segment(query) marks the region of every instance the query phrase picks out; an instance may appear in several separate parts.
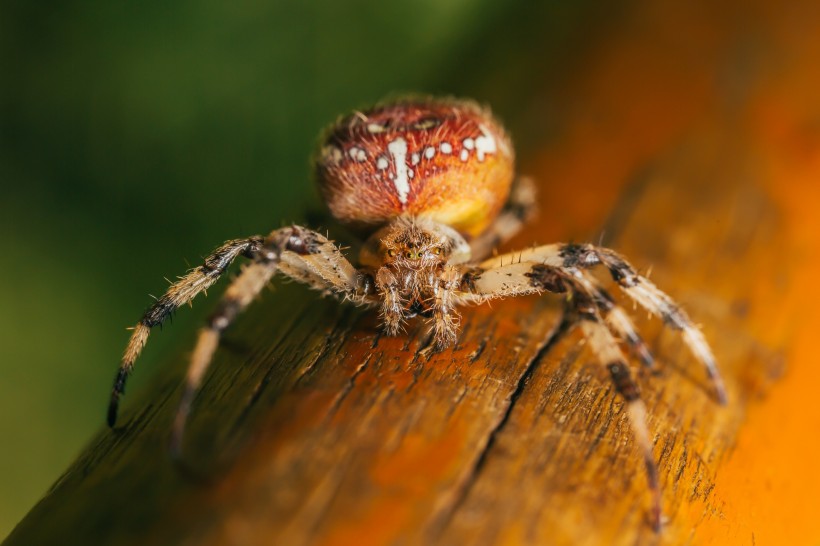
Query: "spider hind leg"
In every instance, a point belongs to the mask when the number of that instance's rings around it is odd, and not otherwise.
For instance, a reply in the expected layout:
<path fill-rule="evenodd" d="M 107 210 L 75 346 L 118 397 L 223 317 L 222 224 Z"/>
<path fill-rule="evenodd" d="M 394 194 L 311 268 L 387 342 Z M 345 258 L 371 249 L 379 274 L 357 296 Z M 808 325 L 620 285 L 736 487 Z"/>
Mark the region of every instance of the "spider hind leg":
<path fill-rule="evenodd" d="M 647 425 L 647 414 L 645 405 L 640 395 L 640 391 L 625 360 L 616 340 L 596 309 L 582 308 L 577 311 L 579 324 L 590 347 L 597 359 L 607 370 L 615 389 L 625 401 L 627 413 L 635 442 L 642 456 L 647 478 L 647 484 L 651 497 L 650 523 L 656 532 L 661 528 L 662 507 L 658 468 L 652 453 L 652 443 Z M 582 301 L 583 297 L 576 301 Z"/>
<path fill-rule="evenodd" d="M 665 324 L 672 329 L 680 331 L 684 341 L 694 355 L 703 365 L 712 384 L 717 401 L 724 406 L 727 402 L 727 393 L 714 356 L 700 329 L 694 324 L 683 309 L 645 277 L 638 274 L 632 266 L 621 256 L 613 250 L 586 245 L 587 253 L 591 250 L 608 270 L 613 279 L 627 295 L 648 311 L 662 319 Z"/>
<path fill-rule="evenodd" d="M 201 330 L 189 364 L 183 394 L 178 407 L 173 424 L 170 447 L 175 458 L 180 456 L 185 426 L 192 402 L 204 375 L 211 362 L 220 340 L 221 334 L 251 302 L 267 284 L 276 272 L 278 265 L 274 262 L 258 262 L 247 266 L 227 289 L 215 312 L 211 316 L 206 327 Z"/>

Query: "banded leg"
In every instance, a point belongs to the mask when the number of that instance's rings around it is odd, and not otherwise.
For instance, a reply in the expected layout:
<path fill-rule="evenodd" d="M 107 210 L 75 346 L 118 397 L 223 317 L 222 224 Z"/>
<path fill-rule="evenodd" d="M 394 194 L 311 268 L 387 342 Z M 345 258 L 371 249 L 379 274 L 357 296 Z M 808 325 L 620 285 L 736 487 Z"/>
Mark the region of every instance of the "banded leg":
<path fill-rule="evenodd" d="M 346 297 L 358 303 L 367 303 L 372 300 L 374 292 L 372 277 L 356 270 L 333 243 L 320 234 L 297 226 L 292 226 L 273 231 L 265 238 L 257 237 L 229 242 L 215 251 L 200 268 L 195 269 L 177 283 L 147 312 L 132 335 L 115 382 L 108 414 L 109 426 L 115 424 L 119 398 L 124 390 L 125 380 L 147 339 L 150 327 L 160 323 L 175 309 L 214 283 L 236 257 L 242 254 L 255 259 L 255 264 L 243 271 L 225 297 L 221 306 L 201 335 L 195 352 L 189 378 L 194 391 L 209 362 L 218 341 L 219 334 L 253 298 L 277 270 L 314 288 Z"/>
<path fill-rule="evenodd" d="M 201 330 L 188 371 L 183 395 L 174 422 L 171 440 L 171 449 L 176 458 L 180 456 L 185 427 L 191 405 L 205 373 L 210 364 L 222 333 L 253 300 L 278 271 L 313 288 L 336 294 L 363 304 L 372 293 L 373 288 L 368 276 L 359 273 L 332 242 L 320 234 L 295 226 L 273 231 L 265 240 L 265 249 L 269 250 L 268 259 L 261 259 L 245 268 L 228 288 L 216 311 L 210 318 L 206 327 Z"/>
<path fill-rule="evenodd" d="M 510 264 L 485 271 L 478 269 L 467 270 L 462 273 L 462 289 L 470 295 L 462 295 L 462 299 L 484 299 L 513 296 L 544 291 L 555 293 L 565 293 L 571 287 L 586 292 L 611 330 L 621 339 L 625 341 L 638 359 L 648 367 L 653 367 L 654 359 L 626 313 L 616 305 L 611 296 L 595 279 L 578 270 L 570 271 L 541 264 L 521 263 Z"/>
<path fill-rule="evenodd" d="M 284 233 L 287 240 L 281 253 L 279 268 L 282 273 L 293 279 L 306 284 L 311 288 L 349 300 L 359 305 L 376 303 L 375 281 L 370 274 L 356 269 L 333 242 L 317 232 L 296 226 L 275 231 L 268 238 L 274 238 L 274 234 Z"/>
<path fill-rule="evenodd" d="M 631 322 L 616 321 L 614 326 L 605 323 L 601 315 L 605 312 L 610 314 L 618 308 L 613 305 L 607 294 L 579 271 L 539 264 L 513 262 L 485 271 L 479 269 L 463 270 L 460 285 L 462 301 L 476 302 L 497 297 L 541 292 L 570 293 L 572 309 L 578 316 L 580 326 L 597 359 L 606 367 L 617 390 L 627 403 L 627 412 L 636 442 L 642 454 L 652 499 L 651 522 L 656 531 L 660 529 L 661 500 L 657 466 L 652 455 L 652 446 L 646 424 L 646 410 L 617 341 L 609 329 L 621 330 L 625 339 L 629 331 L 634 332 Z"/>
<path fill-rule="evenodd" d="M 510 239 L 520 231 L 525 224 L 536 215 L 536 192 L 534 183 L 530 178 L 522 177 L 516 180 L 511 190 L 510 197 L 499 215 L 487 231 L 474 239 L 470 243 L 472 259 L 482 259 L 491 254 L 497 247 Z"/>
<path fill-rule="evenodd" d="M 396 335 L 403 329 L 404 317 L 403 304 L 399 289 L 399 280 L 391 270 L 386 267 L 382 267 L 377 271 L 375 283 L 382 296 L 382 300 L 380 313 L 386 333 L 391 336 Z"/>
<path fill-rule="evenodd" d="M 255 257 L 260 250 L 263 240 L 259 235 L 250 238 L 233 240 L 226 242 L 207 257 L 202 265 L 194 269 L 171 285 L 167 292 L 152 305 L 144 314 L 142 318 L 134 328 L 123 356 L 114 383 L 108 410 L 107 421 L 112 428 L 116 422 L 119 400 L 124 392 L 127 379 L 133 368 L 135 362 L 145 345 L 152 327 L 162 324 L 178 307 L 190 302 L 200 293 L 212 286 L 238 256 Z"/>
<path fill-rule="evenodd" d="M 460 316 L 455 307 L 457 299 L 455 291 L 459 286 L 461 278 L 461 274 L 457 267 L 447 267 L 442 274 L 434 295 L 432 320 L 434 333 L 434 345 L 437 351 L 453 345 L 457 342 L 457 334 Z"/>
<path fill-rule="evenodd" d="M 585 291 L 590 295 L 600 315 L 613 333 L 627 344 L 635 357 L 645 366 L 649 368 L 654 368 L 654 358 L 642 338 L 638 333 L 632 321 L 623 309 L 617 305 L 610 294 L 592 277 L 579 270 L 574 280 Z"/>
<path fill-rule="evenodd" d="M 647 476 L 647 483 L 650 491 L 652 505 L 650 513 L 651 524 L 656 532 L 661 530 L 661 498 L 658 471 L 652 452 L 652 444 L 646 422 L 646 407 L 640 397 L 640 393 L 615 339 L 602 321 L 598 313 L 580 311 L 580 326 L 590 347 L 601 363 L 605 365 L 616 390 L 625 399 L 627 406 L 627 413 L 637 446 L 642 455 Z"/>
<path fill-rule="evenodd" d="M 221 334 L 253 300 L 271 279 L 277 270 L 277 263 L 273 261 L 250 263 L 231 284 L 227 289 L 218 307 L 208 320 L 207 326 L 200 331 L 187 373 L 183 394 L 173 424 L 171 440 L 171 451 L 174 456 L 180 455 L 185 426 L 192 402 L 204 375 L 212 360 L 213 355 L 218 345 Z"/>
<path fill-rule="evenodd" d="M 702 333 L 691 321 L 685 312 L 667 295 L 646 278 L 639 275 L 625 259 L 612 250 L 592 245 L 560 244 L 552 244 L 503 255 L 481 262 L 480 268 L 486 270 L 500 269 L 524 263 L 547 266 L 569 271 L 587 269 L 600 265 L 608 269 L 613 279 L 626 294 L 652 314 L 662 319 L 667 326 L 680 331 L 685 343 L 704 366 L 713 385 L 717 399 L 722 404 L 726 403 L 727 397 L 724 385 L 711 350 Z"/>

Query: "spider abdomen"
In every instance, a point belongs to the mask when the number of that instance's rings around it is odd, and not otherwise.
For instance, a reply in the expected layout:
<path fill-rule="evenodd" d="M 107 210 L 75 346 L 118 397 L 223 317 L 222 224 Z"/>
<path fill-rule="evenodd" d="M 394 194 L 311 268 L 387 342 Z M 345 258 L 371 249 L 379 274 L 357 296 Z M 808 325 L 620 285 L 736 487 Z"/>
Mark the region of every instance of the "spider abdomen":
<path fill-rule="evenodd" d="M 497 215 L 507 198 L 513 177 L 514 155 L 506 132 L 490 113 L 473 102 L 427 98 L 396 101 L 342 118 L 329 129 L 323 141 L 316 165 L 318 183 L 332 214 L 341 222 L 361 226 L 376 226 L 402 215 L 422 216 L 450 226 L 467 235 L 477 235 L 486 229 Z"/>

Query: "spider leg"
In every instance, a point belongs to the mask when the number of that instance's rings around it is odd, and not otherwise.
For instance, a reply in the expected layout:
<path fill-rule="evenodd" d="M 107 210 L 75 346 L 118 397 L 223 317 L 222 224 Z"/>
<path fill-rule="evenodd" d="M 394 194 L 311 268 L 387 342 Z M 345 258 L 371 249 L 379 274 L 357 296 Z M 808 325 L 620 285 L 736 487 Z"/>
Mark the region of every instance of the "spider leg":
<path fill-rule="evenodd" d="M 536 194 L 535 185 L 531 178 L 521 177 L 515 181 L 507 202 L 491 226 L 483 233 L 470 242 L 471 256 L 475 259 L 482 259 L 491 254 L 493 250 L 516 235 L 528 221 L 536 215 Z"/>
<path fill-rule="evenodd" d="M 171 451 L 176 457 L 180 456 L 185 426 L 192 402 L 218 345 L 221 334 L 252 301 L 268 283 L 277 271 L 317 289 L 339 295 L 359 303 L 366 303 L 373 290 L 372 279 L 356 270 L 333 243 L 319 233 L 295 226 L 273 231 L 265 241 L 265 248 L 270 248 L 275 259 L 266 261 L 261 260 L 246 267 L 228 288 L 215 313 L 211 316 L 206 327 L 202 329 L 189 366 L 183 395 L 175 417 L 171 440 Z"/>
<path fill-rule="evenodd" d="M 651 521 L 656 530 L 660 529 L 661 500 L 657 466 L 652 455 L 652 445 L 646 423 L 646 409 L 618 343 L 610 330 L 623 331 L 625 340 L 628 332 L 635 332 L 630 322 L 622 322 L 616 312 L 615 324 L 605 322 L 601 315 L 611 315 L 617 309 L 605 293 L 579 270 L 529 262 L 513 262 L 489 269 L 462 267 L 458 296 L 461 302 L 480 302 L 494 298 L 547 291 L 557 293 L 570 293 L 571 310 L 578 316 L 580 326 L 592 350 L 598 359 L 607 369 L 618 393 L 623 397 L 627 404 L 627 412 L 636 442 L 642 454 L 652 497 Z"/>
<path fill-rule="evenodd" d="M 189 403 L 218 343 L 219 335 L 248 304 L 277 271 L 317 289 L 337 294 L 359 303 L 368 303 L 373 293 L 373 282 L 371 277 L 356 270 L 333 243 L 320 234 L 297 226 L 292 226 L 273 231 L 264 239 L 260 237 L 231 241 L 220 247 L 205 260 L 205 264 L 195 269 L 172 286 L 144 315 L 131 337 L 115 380 L 108 412 L 108 425 L 113 426 L 116 421 L 119 399 L 124 391 L 125 381 L 147 340 L 151 327 L 161 323 L 174 310 L 213 284 L 237 256 L 245 255 L 255 260 L 239 276 L 229 288 L 215 314 L 211 317 L 208 327 L 202 331 L 193 356 L 188 381 L 189 388 L 183 398 L 183 406 Z M 187 409 L 181 409 L 183 425 Z"/>
<path fill-rule="evenodd" d="M 380 312 L 386 333 L 393 336 L 398 334 L 402 329 L 404 321 L 403 302 L 399 288 L 399 280 L 393 272 L 387 267 L 381 267 L 378 271 L 376 275 L 375 283 L 382 295 L 382 300 Z"/>
<path fill-rule="evenodd" d="M 207 326 L 200 331 L 187 373 L 183 394 L 177 410 L 172 429 L 171 450 L 175 456 L 179 456 L 186 422 L 193 399 L 200 385 L 205 372 L 209 366 L 220 339 L 221 334 L 250 303 L 268 283 L 277 270 L 277 262 L 256 262 L 246 266 L 227 289 L 218 307 L 208 320 Z"/>
<path fill-rule="evenodd" d="M 215 283 L 233 261 L 239 256 L 255 257 L 260 250 L 263 240 L 259 235 L 248 238 L 228 241 L 218 248 L 204 260 L 202 265 L 190 271 L 170 287 L 144 314 L 142 318 L 134 328 L 122 358 L 114 383 L 108 410 L 107 422 L 112 428 L 116 422 L 119 400 L 124 392 L 127 379 L 137 358 L 146 344 L 151 328 L 161 324 L 179 307 L 189 302 L 201 292 L 206 290 Z"/>
<path fill-rule="evenodd" d="M 567 267 L 575 260 L 590 264 L 596 259 L 608 269 L 611 276 L 625 293 L 643 307 L 663 320 L 666 325 L 673 329 L 681 331 L 681 335 L 690 349 L 703 364 L 712 382 L 718 401 L 725 405 L 727 401 L 727 394 L 713 354 L 701 331 L 694 325 L 685 312 L 667 295 L 646 278 L 638 274 L 634 268 L 621 256 L 612 250 L 591 245 L 568 245 L 564 248 L 565 260 Z"/>
<path fill-rule="evenodd" d="M 645 366 L 649 368 L 654 368 L 654 357 L 637 331 L 632 321 L 623 309 L 617 305 L 611 295 L 592 277 L 582 271 L 578 271 L 575 279 L 577 283 L 581 284 L 586 292 L 590 294 L 592 299 L 605 323 L 616 336 L 627 344 L 635 357 Z"/>
<path fill-rule="evenodd" d="M 441 350 L 456 343 L 460 316 L 455 309 L 457 300 L 455 292 L 459 285 L 462 276 L 458 268 L 451 266 L 446 268 L 439 278 L 439 282 L 435 289 L 432 305 L 433 313 L 434 344 L 436 349 Z"/>
<path fill-rule="evenodd" d="M 714 388 L 717 399 L 723 405 L 727 400 L 726 391 L 714 357 L 702 333 L 691 321 L 686 313 L 667 295 L 646 278 L 638 274 L 634 268 L 622 257 L 612 250 L 587 244 L 583 245 L 571 244 L 552 244 L 503 255 L 485 261 L 480 264 L 481 269 L 489 270 L 516 265 L 515 262 L 528 263 L 533 267 L 540 265 L 563 269 L 568 271 L 592 268 L 599 265 L 606 267 L 615 281 L 626 294 L 652 314 L 661 318 L 668 327 L 680 331 L 684 341 L 692 352 L 705 367 Z"/>
<path fill-rule="evenodd" d="M 558 268 L 545 265 L 522 262 L 515 262 L 486 270 L 480 268 L 466 269 L 462 271 L 462 290 L 467 293 L 460 296 L 462 301 L 480 302 L 490 298 L 515 296 L 544 291 L 563 293 L 567 291 L 568 273 Z M 612 296 L 593 278 L 577 269 L 571 281 L 579 284 L 588 293 L 606 323 L 615 334 L 629 345 L 630 349 L 641 362 L 648 367 L 654 367 L 654 358 L 628 316 L 613 300 Z"/>
<path fill-rule="evenodd" d="M 642 455 L 647 476 L 647 481 L 652 500 L 651 523 L 655 531 L 659 531 L 661 526 L 661 498 L 658 471 L 652 452 L 652 444 L 646 422 L 646 408 L 630 370 L 616 341 L 607 327 L 603 323 L 597 311 L 579 310 L 580 326 L 591 348 L 601 363 L 605 365 L 616 390 L 625 399 L 627 406 L 627 413 L 636 443 Z"/>

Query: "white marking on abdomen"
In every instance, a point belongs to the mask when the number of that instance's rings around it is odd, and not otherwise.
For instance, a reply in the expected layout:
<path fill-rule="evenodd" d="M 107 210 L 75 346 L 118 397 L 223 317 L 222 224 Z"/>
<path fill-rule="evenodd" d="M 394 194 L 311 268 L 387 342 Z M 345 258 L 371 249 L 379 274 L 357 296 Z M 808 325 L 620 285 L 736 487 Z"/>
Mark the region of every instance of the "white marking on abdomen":
<path fill-rule="evenodd" d="M 360 148 L 356 147 L 352 147 L 348 152 L 351 158 L 359 162 L 362 162 L 366 160 L 366 155 L 364 150 Z"/>
<path fill-rule="evenodd" d="M 485 126 L 481 125 L 479 127 L 482 132 L 482 136 L 475 138 L 475 147 L 477 154 L 478 161 L 483 161 L 486 153 L 494 153 L 497 151 L 496 142 Z"/>
<path fill-rule="evenodd" d="M 392 154 L 395 166 L 396 175 L 393 182 L 398 194 L 399 199 L 402 204 L 406 203 L 410 188 L 408 178 L 408 168 L 406 163 L 407 143 L 403 138 L 399 137 L 389 143 L 387 147 L 389 152 Z"/>

